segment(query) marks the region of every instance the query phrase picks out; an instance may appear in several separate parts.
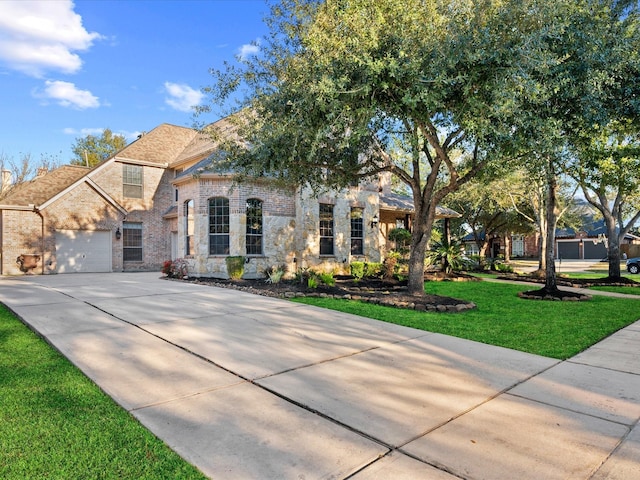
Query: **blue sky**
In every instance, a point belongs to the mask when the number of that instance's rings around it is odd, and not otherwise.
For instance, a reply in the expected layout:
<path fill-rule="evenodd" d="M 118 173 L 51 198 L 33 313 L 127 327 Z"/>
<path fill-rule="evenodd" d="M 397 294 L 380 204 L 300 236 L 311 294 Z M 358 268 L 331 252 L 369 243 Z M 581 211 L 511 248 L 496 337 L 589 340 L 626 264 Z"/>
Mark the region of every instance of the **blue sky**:
<path fill-rule="evenodd" d="M 71 159 L 71 148 L 76 138 L 99 133 L 106 127 L 130 140 L 164 122 L 185 127 L 193 125 L 192 105 L 202 102 L 200 89 L 212 83 L 208 69 L 222 67 L 224 61 L 235 61 L 236 56 L 253 53 L 251 43 L 265 36 L 268 31 L 262 20 L 268 12 L 268 5 L 262 0 L 75 0 L 0 0 L 0 156 L 17 162 L 27 153 L 36 163 L 42 155 L 51 156 L 64 165 Z"/>

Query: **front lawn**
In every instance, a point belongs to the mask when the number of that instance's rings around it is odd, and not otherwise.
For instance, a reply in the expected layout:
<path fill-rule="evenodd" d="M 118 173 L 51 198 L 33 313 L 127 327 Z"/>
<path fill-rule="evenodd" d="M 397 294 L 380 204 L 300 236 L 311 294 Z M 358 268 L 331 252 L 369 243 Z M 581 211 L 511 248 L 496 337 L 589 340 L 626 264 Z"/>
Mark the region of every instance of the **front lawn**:
<path fill-rule="evenodd" d="M 156 479 L 178 478 L 183 479 L 205 479 L 203 475 L 180 457 L 105 394 L 66 359 L 25 326 L 4 307 L 0 304 L 0 478 L 5 479 Z"/>
<path fill-rule="evenodd" d="M 457 298 L 474 302 L 478 308 L 458 313 L 431 313 L 380 306 L 356 301 L 310 297 L 296 298 L 295 301 L 372 318 L 428 331 L 450 335 L 554 358 L 563 359 L 569 358 L 623 327 L 632 323 L 640 318 L 640 302 L 633 299 L 620 299 L 594 295 L 592 300 L 583 302 L 560 302 L 525 300 L 517 297 L 517 292 L 529 290 L 531 286 L 484 282 L 426 282 L 425 287 L 426 293 Z"/>
<path fill-rule="evenodd" d="M 589 289 L 604 291 L 609 292 L 626 294 L 631 295 L 636 295 L 640 296 L 640 286 L 636 287 L 630 286 L 594 286 Z"/>

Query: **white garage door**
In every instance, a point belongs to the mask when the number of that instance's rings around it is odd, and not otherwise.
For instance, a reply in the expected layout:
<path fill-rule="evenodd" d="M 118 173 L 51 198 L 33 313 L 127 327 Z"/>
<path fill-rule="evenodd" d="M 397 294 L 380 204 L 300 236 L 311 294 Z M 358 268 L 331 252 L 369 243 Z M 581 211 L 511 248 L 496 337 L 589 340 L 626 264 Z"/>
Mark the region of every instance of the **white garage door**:
<path fill-rule="evenodd" d="M 57 273 L 94 272 L 111 272 L 111 231 L 73 230 L 60 230 L 56 232 L 56 247 Z"/>

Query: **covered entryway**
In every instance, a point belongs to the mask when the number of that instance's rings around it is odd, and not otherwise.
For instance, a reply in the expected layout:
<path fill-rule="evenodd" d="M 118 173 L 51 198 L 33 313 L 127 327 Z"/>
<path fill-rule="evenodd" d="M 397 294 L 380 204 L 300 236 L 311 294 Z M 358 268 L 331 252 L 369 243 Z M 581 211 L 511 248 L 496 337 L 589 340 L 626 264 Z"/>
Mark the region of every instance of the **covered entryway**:
<path fill-rule="evenodd" d="M 112 272 L 112 250 L 111 231 L 83 230 L 58 230 L 56 234 L 56 256 L 58 273 L 69 273 Z"/>

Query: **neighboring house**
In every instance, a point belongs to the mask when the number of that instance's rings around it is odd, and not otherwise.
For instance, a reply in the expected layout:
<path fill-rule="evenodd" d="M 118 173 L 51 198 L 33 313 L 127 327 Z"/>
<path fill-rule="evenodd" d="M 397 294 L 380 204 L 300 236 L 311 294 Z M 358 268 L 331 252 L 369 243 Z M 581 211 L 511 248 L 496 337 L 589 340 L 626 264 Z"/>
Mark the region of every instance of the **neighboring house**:
<path fill-rule="evenodd" d="M 160 270 L 165 260 L 185 258 L 192 276 L 227 277 L 225 258 L 229 256 L 245 256 L 245 274 L 247 278 L 264 276 L 265 269 L 283 265 L 290 274 L 301 268 L 324 270 L 346 269 L 352 260 L 382 262 L 387 249 L 386 236 L 396 226 L 409 227 L 412 211 L 411 198 L 389 193 L 389 175 L 351 188 L 315 196 L 306 189 L 278 189 L 267 179 L 258 179 L 234 185 L 232 174 L 212 169 L 214 145 L 211 140 L 192 129 L 162 124 L 94 168 L 66 166 L 39 176 L 30 182 L 15 187 L 0 202 L 0 274 L 94 272 Z M 225 119 L 210 126 L 225 134 L 232 129 Z M 459 215 L 451 210 L 438 209 L 438 217 L 443 218 Z"/>
<path fill-rule="evenodd" d="M 606 228 L 602 219 L 596 221 L 592 215 L 582 215 L 582 226 L 578 229 L 568 228 L 556 229 L 555 238 L 555 258 L 560 259 L 577 259 L 602 260 L 607 258 L 607 247 Z M 510 254 L 506 258 L 525 257 L 538 257 L 539 234 L 524 235 L 494 236 L 488 240 L 487 257 L 505 256 L 505 250 Z M 636 248 L 640 248 L 640 237 L 627 233 L 621 244 L 621 251 L 626 253 L 637 252 Z M 473 234 L 469 234 L 463 238 L 466 255 L 479 255 L 479 249 Z M 480 242 L 484 242 L 484 232 L 480 232 L 479 237 Z"/>
<path fill-rule="evenodd" d="M 486 251 L 485 256 L 495 258 L 500 256 L 505 259 L 518 258 L 529 258 L 538 256 L 538 234 L 531 234 L 527 235 L 519 234 L 512 234 L 510 235 L 492 235 L 486 243 Z M 479 256 L 481 248 L 478 244 L 479 242 L 481 246 L 485 244 L 485 232 L 479 232 L 477 241 L 472 232 L 462 239 L 466 255 L 471 256 Z"/>
<path fill-rule="evenodd" d="M 584 259 L 603 260 L 607 258 L 607 249 L 608 241 L 606 235 L 607 230 L 603 219 L 595 220 L 592 215 L 583 216 L 582 227 L 578 229 L 568 228 L 556 230 L 556 258 L 567 259 Z M 640 238 L 631 234 L 626 234 L 620 245 L 622 252 L 628 252 L 631 245 L 636 245 L 640 244 Z"/>

